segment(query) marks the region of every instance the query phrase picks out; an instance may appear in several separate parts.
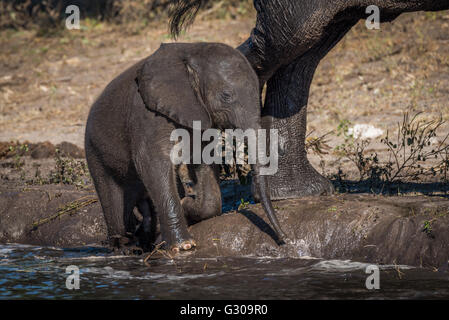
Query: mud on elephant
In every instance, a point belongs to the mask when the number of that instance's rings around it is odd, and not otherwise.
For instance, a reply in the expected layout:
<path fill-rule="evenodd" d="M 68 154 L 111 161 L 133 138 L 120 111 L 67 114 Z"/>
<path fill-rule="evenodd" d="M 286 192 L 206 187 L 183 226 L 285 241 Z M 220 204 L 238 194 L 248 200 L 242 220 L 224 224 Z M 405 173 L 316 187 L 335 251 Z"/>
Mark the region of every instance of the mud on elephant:
<path fill-rule="evenodd" d="M 238 51 L 226 45 L 205 43 L 185 44 L 163 44 L 153 55 L 134 65 L 111 82 L 93 105 L 88 118 L 85 137 L 85 147 L 88 164 L 103 210 L 110 238 L 118 245 L 125 235 L 139 235 L 141 246 L 149 248 L 149 244 L 155 240 L 156 225 L 159 224 L 162 239 L 169 249 L 176 251 L 192 249 L 196 245 L 187 229 L 187 224 L 196 222 L 221 214 L 221 198 L 215 167 L 204 164 L 188 165 L 195 182 L 197 198 L 184 197 L 179 185 L 176 165 L 172 162 L 171 153 L 176 142 L 170 139 L 172 132 L 180 127 L 192 133 L 193 121 L 200 121 L 202 129 L 214 128 L 218 129 L 237 128 L 259 130 L 260 126 L 260 104 L 258 79 L 247 59 Z M 261 202 L 279 238 L 283 235 L 270 200 L 267 178 L 259 173 L 262 168 L 259 162 L 253 165 L 254 182 L 261 197 Z M 137 206 L 140 213 L 141 223 L 139 224 L 133 211 Z"/>

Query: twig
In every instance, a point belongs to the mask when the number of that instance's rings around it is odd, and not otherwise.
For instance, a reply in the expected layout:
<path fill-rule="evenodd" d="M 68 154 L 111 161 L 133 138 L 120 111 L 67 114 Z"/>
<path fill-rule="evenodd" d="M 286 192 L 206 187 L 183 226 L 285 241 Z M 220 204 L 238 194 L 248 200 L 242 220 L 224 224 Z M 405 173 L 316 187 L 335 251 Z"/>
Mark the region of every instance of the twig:
<path fill-rule="evenodd" d="M 36 222 L 32 223 L 32 229 L 30 230 L 34 230 L 38 227 L 46 223 L 48 223 L 66 214 L 68 214 L 78 210 L 91 204 L 95 203 L 99 200 L 97 199 L 89 199 L 85 201 L 81 202 L 78 202 L 88 197 L 90 196 L 86 196 L 79 199 L 68 204 L 64 207 L 60 209 L 57 213 L 47 218 L 42 219 Z"/>
<path fill-rule="evenodd" d="M 402 279 L 402 276 L 406 274 L 400 270 L 399 266 L 395 263 L 394 262 L 395 271 L 396 269 L 399 279 Z"/>
<path fill-rule="evenodd" d="M 160 242 L 162 243 L 157 244 L 151 253 L 144 259 L 144 263 L 149 266 L 149 264 L 147 262 L 152 255 L 157 252 L 159 252 L 159 250 L 162 245 L 166 243 L 165 241 Z"/>

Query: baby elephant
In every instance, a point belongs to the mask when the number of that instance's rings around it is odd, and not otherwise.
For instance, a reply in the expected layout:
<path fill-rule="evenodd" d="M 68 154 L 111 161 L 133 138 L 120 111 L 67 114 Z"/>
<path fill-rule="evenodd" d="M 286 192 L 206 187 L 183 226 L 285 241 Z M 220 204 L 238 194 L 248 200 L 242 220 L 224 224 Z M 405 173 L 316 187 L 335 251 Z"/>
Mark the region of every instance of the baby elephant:
<path fill-rule="evenodd" d="M 217 176 L 213 167 L 203 164 L 187 165 L 194 176 L 196 198 L 180 198 L 178 170 L 171 160 L 170 154 L 176 142 L 169 140 L 173 130 L 181 128 L 192 131 L 194 121 L 201 121 L 201 129 L 260 129 L 260 117 L 261 111 L 258 79 L 251 66 L 243 55 L 227 45 L 207 43 L 178 43 L 162 45 L 154 54 L 134 65 L 111 82 L 91 108 L 87 123 L 85 137 L 85 147 L 88 164 L 103 210 L 110 240 L 135 233 L 137 223 L 133 211 L 137 206 L 143 218 L 143 228 L 146 235 L 156 230 L 150 227 L 150 221 L 159 220 L 162 239 L 170 251 L 191 250 L 196 244 L 187 230 L 187 222 L 197 222 L 221 214 L 221 199 Z M 260 163 L 253 165 L 254 183 L 262 204 L 280 241 L 283 235 L 270 200 L 267 180 L 265 176 L 259 174 Z"/>

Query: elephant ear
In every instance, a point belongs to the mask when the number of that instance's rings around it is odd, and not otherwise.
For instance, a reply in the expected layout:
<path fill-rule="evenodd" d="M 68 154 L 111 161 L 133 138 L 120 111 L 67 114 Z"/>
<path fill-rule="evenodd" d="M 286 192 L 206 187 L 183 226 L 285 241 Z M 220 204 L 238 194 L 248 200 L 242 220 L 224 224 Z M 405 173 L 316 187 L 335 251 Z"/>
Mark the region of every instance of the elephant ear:
<path fill-rule="evenodd" d="M 193 125 L 193 121 L 201 121 L 201 125 L 202 129 L 206 129 L 211 128 L 212 124 L 211 116 L 208 111 L 202 99 L 199 88 L 199 76 L 192 59 L 192 45 L 186 44 L 163 44 L 155 53 L 146 60 L 138 71 L 136 80 L 139 92 L 147 108 L 157 112 L 169 118 L 180 125 L 191 128 Z"/>

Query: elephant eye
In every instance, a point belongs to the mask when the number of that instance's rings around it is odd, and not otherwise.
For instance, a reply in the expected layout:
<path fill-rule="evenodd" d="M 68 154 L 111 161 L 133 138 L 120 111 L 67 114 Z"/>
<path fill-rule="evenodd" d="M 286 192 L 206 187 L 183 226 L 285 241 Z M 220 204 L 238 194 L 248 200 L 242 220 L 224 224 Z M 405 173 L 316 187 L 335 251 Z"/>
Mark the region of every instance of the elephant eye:
<path fill-rule="evenodd" d="M 230 103 L 234 102 L 235 98 L 235 96 L 233 92 L 229 90 L 225 90 L 221 92 L 220 97 L 222 101 L 226 103 Z"/>

